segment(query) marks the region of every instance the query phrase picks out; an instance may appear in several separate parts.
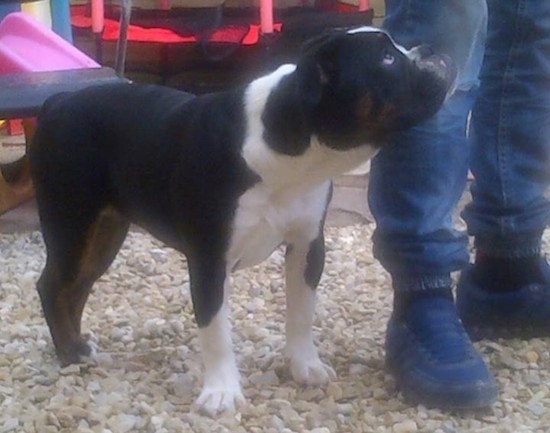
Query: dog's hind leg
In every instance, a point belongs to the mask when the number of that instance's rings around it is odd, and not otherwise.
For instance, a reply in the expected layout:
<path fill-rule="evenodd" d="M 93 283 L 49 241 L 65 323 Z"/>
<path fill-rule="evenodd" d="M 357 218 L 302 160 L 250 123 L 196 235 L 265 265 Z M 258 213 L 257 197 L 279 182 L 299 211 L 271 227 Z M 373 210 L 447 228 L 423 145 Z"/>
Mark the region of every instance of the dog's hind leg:
<path fill-rule="evenodd" d="M 322 225 L 316 238 L 312 240 L 304 233 L 294 237 L 287 246 L 285 258 L 286 314 L 286 353 L 290 360 L 290 367 L 293 378 L 296 382 L 305 385 L 320 385 L 325 384 L 336 377 L 335 371 L 329 366 L 324 364 L 319 357 L 318 352 L 313 340 L 312 328 L 315 308 L 316 290 L 324 267 L 325 251 L 323 231 Z"/>
<path fill-rule="evenodd" d="M 193 258 L 188 255 L 191 291 L 196 319 L 199 329 L 199 338 L 204 368 L 204 381 L 202 390 L 195 404 L 202 411 L 210 415 L 214 415 L 227 410 L 231 410 L 244 403 L 244 398 L 241 390 L 240 377 L 237 367 L 232 345 L 230 324 L 228 316 L 227 293 L 228 282 L 226 277 L 228 272 L 225 267 L 225 260 L 213 251 L 223 251 L 223 248 L 208 248 L 209 252 L 204 251 Z"/>
<path fill-rule="evenodd" d="M 46 265 L 37 285 L 45 317 L 50 330 L 59 359 L 63 365 L 80 362 L 82 357 L 90 354 L 90 347 L 81 335 L 81 321 L 83 310 L 93 284 L 106 270 L 111 264 L 128 232 L 129 222 L 111 207 L 106 207 L 81 220 L 74 216 L 69 220 L 58 215 L 52 218 L 52 214 L 41 215 L 42 229 L 47 249 Z"/>

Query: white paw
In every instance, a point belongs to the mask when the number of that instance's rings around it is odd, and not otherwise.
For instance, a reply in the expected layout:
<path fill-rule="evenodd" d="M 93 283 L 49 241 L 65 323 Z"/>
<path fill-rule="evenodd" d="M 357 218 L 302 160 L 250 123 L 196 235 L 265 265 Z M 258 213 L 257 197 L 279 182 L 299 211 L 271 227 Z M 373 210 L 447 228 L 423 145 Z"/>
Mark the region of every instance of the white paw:
<path fill-rule="evenodd" d="M 331 367 L 323 363 L 318 357 L 306 358 L 295 357 L 290 359 L 290 368 L 293 379 L 300 385 L 317 386 L 328 384 L 331 380 L 335 380 L 337 376 L 335 370 Z"/>
<path fill-rule="evenodd" d="M 202 413 L 210 416 L 214 416 L 227 411 L 234 411 L 245 404 L 245 399 L 239 386 L 223 387 L 211 387 L 205 386 L 195 403 L 195 407 Z"/>

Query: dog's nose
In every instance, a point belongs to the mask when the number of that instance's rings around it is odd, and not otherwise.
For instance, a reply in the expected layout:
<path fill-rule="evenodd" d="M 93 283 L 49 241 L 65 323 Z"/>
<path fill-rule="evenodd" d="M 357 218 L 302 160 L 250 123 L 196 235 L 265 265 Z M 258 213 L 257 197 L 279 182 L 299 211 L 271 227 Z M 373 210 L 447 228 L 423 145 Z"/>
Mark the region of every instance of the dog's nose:
<path fill-rule="evenodd" d="M 444 54 L 436 52 L 430 45 L 424 44 L 414 47 L 409 51 L 408 56 L 410 59 L 419 69 L 433 73 L 437 77 L 443 80 L 450 85 L 456 80 L 458 71 L 456 65 L 450 57 Z"/>
<path fill-rule="evenodd" d="M 423 69 L 430 68 L 436 68 L 453 69 L 455 66 L 453 60 L 445 54 L 436 52 L 430 45 L 424 44 L 412 48 L 408 53 L 409 58 Z"/>

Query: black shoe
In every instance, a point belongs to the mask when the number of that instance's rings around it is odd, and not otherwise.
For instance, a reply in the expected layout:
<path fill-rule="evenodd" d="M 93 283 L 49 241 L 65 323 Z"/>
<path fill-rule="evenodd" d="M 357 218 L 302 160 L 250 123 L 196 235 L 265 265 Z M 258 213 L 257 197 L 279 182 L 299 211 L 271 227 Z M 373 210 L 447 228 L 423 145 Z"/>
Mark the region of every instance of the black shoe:
<path fill-rule="evenodd" d="M 516 290 L 499 292 L 485 290 L 474 282 L 472 276 L 476 265 L 471 266 L 462 272 L 457 289 L 457 310 L 470 337 L 475 341 L 485 338 L 489 339 L 506 338 L 522 338 L 545 337 L 550 336 L 550 267 L 544 258 L 539 259 L 540 273 L 545 281 L 525 285 Z"/>

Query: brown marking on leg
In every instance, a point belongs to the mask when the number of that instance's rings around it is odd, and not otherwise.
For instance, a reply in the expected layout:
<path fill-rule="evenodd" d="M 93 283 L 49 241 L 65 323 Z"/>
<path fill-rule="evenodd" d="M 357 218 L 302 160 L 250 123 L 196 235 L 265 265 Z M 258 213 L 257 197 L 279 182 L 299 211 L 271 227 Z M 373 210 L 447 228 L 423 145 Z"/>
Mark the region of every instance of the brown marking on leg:
<path fill-rule="evenodd" d="M 75 239 L 70 248 L 48 248 L 48 257 L 45 268 L 38 283 L 38 288 L 44 312 L 60 361 L 64 365 L 81 361 L 81 357 L 89 355 L 90 349 L 81 335 L 81 317 L 86 302 L 94 283 L 109 267 L 125 239 L 130 223 L 111 207 L 106 207 L 97 214 L 97 216 L 87 229 L 82 230 L 82 236 Z M 55 233 L 50 231 L 49 235 L 64 236 L 62 225 L 58 225 Z"/>
<path fill-rule="evenodd" d="M 77 277 L 78 285 L 78 290 L 75 291 L 70 303 L 70 312 L 74 327 L 80 335 L 81 319 L 83 310 L 93 284 L 109 267 L 113 261 L 121 247 L 126 237 L 129 227 L 129 221 L 123 217 L 112 207 L 107 207 L 100 212 L 99 217 L 89 231 L 88 239 L 84 253 L 81 258 L 79 267 L 80 271 Z"/>
<path fill-rule="evenodd" d="M 65 294 L 71 292 L 73 283 L 69 280 L 63 278 L 58 271 L 58 267 L 52 264 L 53 261 L 47 258 L 46 266 L 38 282 L 37 287 L 46 321 L 50 330 L 56 351 L 62 365 L 80 362 L 82 356 L 89 355 L 90 349 L 81 338 L 79 332 L 75 329 L 70 316 Z"/>

